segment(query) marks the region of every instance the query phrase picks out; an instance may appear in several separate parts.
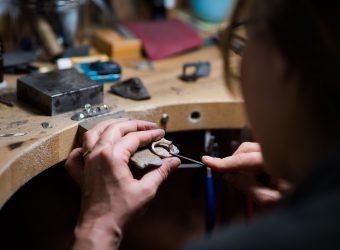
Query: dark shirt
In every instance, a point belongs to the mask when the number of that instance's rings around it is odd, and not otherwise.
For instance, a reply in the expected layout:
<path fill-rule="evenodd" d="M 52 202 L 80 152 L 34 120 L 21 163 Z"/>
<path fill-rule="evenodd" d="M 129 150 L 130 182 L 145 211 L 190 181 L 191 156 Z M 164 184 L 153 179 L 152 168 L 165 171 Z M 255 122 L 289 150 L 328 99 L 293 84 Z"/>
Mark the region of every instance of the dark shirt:
<path fill-rule="evenodd" d="M 289 197 L 286 198 L 278 208 L 272 211 L 269 215 L 255 219 L 252 223 L 245 225 L 233 226 L 215 234 L 208 238 L 189 247 L 190 250 L 227 249 L 331 249 L 340 249 L 340 150 L 336 150 L 330 154 L 314 168 L 311 172 Z"/>

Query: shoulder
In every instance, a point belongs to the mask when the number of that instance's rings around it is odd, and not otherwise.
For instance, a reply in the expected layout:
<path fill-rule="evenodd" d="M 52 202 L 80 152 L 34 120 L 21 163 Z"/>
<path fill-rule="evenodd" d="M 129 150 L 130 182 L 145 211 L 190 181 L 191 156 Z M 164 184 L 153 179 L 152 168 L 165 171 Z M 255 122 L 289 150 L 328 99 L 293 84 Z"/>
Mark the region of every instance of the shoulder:
<path fill-rule="evenodd" d="M 298 248 L 307 249 L 336 249 L 340 248 L 340 242 L 338 239 L 338 230 L 340 227 L 340 218 L 339 214 L 340 208 L 340 192 L 335 192 L 330 194 L 316 197 L 299 204 L 284 206 L 274 211 L 269 215 L 255 220 L 250 224 L 231 226 L 217 233 L 206 239 L 191 246 L 187 249 L 202 249 L 206 250 L 211 249 L 294 249 Z"/>

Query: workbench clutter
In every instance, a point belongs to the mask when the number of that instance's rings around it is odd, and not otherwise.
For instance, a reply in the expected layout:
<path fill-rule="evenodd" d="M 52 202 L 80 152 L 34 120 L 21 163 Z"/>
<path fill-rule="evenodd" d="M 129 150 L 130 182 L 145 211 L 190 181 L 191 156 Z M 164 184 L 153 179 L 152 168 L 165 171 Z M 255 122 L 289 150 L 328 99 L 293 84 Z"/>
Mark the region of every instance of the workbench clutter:
<path fill-rule="evenodd" d="M 140 78 L 135 77 L 116 83 L 112 84 L 111 88 L 110 86 L 111 93 L 130 99 L 135 100 L 146 100 L 151 98 L 150 94 L 149 93 Z"/>
<path fill-rule="evenodd" d="M 209 22 L 222 22 L 226 17 L 230 15 L 231 11 L 232 8 L 234 4 L 234 0 L 213 0 L 215 1 L 207 0 L 191 0 L 191 8 L 194 15 L 199 18 Z"/>
<path fill-rule="evenodd" d="M 200 61 L 196 62 L 192 62 L 183 64 L 182 70 L 182 74 L 179 78 L 184 81 L 187 82 L 193 82 L 203 77 L 208 77 L 210 74 L 210 62 L 206 61 Z"/>
<path fill-rule="evenodd" d="M 7 86 L 7 82 L 4 79 L 4 71 L 3 54 L 3 44 L 1 38 L 0 40 L 0 89 L 5 87 Z"/>
<path fill-rule="evenodd" d="M 113 82 L 117 81 L 121 79 L 122 68 L 119 64 L 111 60 L 107 60 L 109 61 L 99 61 L 91 62 L 79 63 L 77 68 L 82 72 L 84 73 L 93 80 L 99 82 Z"/>
<path fill-rule="evenodd" d="M 47 73 L 41 73 L 24 76 L 17 80 L 17 97 L 19 101 L 32 106 L 47 115 L 55 115 L 74 110 L 84 107 L 85 104 L 89 104 L 94 105 L 103 103 L 103 85 L 90 79 L 85 75 L 80 73 L 74 69 L 68 69 L 64 70 L 60 70 Z"/>
<path fill-rule="evenodd" d="M 1 25 L 2 35 L 5 39 L 7 48 L 12 51 L 16 50 L 35 51 L 39 51 L 42 58 L 49 59 L 53 59 L 62 55 L 67 48 L 76 46 L 76 38 L 79 32 L 79 21 L 81 17 L 81 7 L 87 0 L 70 0 L 66 1 L 54 0 L 16 0 L 14 1 L 2 1 L 7 3 L 7 5 L 0 3 L 1 12 L 1 16 L 9 15 L 8 19 L 2 18 L 6 25 Z"/>
<path fill-rule="evenodd" d="M 135 57 L 140 53 L 140 41 L 142 42 L 143 48 L 146 56 L 152 60 L 157 60 L 176 54 L 198 47 L 202 44 L 202 39 L 194 28 L 177 19 L 171 19 L 167 20 L 147 21 L 129 23 L 125 23 L 125 26 L 141 40 L 131 39 L 126 39 L 124 40 L 113 31 L 109 29 L 97 30 L 94 35 L 93 41 L 93 45 L 100 51 L 110 55 L 114 58 L 121 58 L 122 56 Z"/>
<path fill-rule="evenodd" d="M 152 20 L 146 20 L 137 16 L 126 20 L 120 16 L 115 1 L 93 0 L 89 1 L 81 0 L 60 1 L 56 0 L 17 0 L 6 5 L 7 11 L 16 10 L 18 14 L 14 19 L 23 23 L 24 32 L 13 32 L 18 35 L 18 39 L 12 41 L 12 46 L 7 46 L 10 52 L 4 53 L 4 72 L 11 74 L 29 74 L 17 79 L 17 99 L 22 103 L 28 104 L 48 115 L 55 115 L 81 108 L 87 111 L 94 110 L 95 105 L 102 105 L 104 96 L 102 83 L 113 83 L 108 92 L 132 100 L 149 100 L 151 96 L 143 83 L 144 75 L 150 73 L 155 70 L 155 61 L 189 51 L 202 45 L 204 40 L 194 26 L 186 22 L 168 15 L 167 8 L 174 8 L 176 1 L 171 4 L 161 1 L 151 1 L 145 4 L 150 7 Z M 184 63 L 180 79 L 187 82 L 193 82 L 210 74 L 210 63 L 206 61 Z M 83 44 L 77 33 L 83 33 L 85 27 L 82 19 L 84 14 L 90 19 L 91 33 L 87 33 L 87 43 Z M 121 77 L 124 69 L 121 65 L 137 71 L 125 78 Z M 99 12 L 103 15 L 96 19 L 91 16 L 91 12 Z M 81 13 L 85 4 L 91 11 Z M 84 105 L 91 105 L 92 109 L 84 108 Z M 3 100 L 6 105 L 14 103 Z M 10 41 L 6 35 L 6 45 Z M 140 5 L 132 7 L 139 9 Z M 89 47 L 89 43 L 94 47 Z"/>

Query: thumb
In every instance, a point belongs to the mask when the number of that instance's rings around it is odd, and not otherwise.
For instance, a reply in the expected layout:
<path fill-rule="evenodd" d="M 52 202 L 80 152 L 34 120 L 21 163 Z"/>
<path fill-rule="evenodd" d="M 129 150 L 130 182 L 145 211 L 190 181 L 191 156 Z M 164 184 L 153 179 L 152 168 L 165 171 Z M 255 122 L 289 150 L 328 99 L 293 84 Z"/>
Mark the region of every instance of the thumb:
<path fill-rule="evenodd" d="M 179 159 L 175 157 L 170 157 L 172 158 L 167 158 L 163 159 L 163 165 L 158 168 L 156 168 L 145 174 L 141 180 L 142 184 L 148 187 L 150 187 L 150 186 L 155 189 L 159 189 L 157 188 L 162 184 L 172 171 L 176 169 L 179 165 L 180 164 L 180 160 Z"/>
<path fill-rule="evenodd" d="M 203 156 L 202 159 L 203 163 L 207 165 L 209 167 L 217 171 L 223 171 L 221 172 L 227 171 L 238 170 L 236 171 L 245 170 L 250 170 L 254 171 L 258 170 L 262 167 L 263 163 L 263 160 L 261 152 L 251 152 L 249 153 L 241 153 L 227 157 L 223 158 L 216 158 L 208 156 Z"/>

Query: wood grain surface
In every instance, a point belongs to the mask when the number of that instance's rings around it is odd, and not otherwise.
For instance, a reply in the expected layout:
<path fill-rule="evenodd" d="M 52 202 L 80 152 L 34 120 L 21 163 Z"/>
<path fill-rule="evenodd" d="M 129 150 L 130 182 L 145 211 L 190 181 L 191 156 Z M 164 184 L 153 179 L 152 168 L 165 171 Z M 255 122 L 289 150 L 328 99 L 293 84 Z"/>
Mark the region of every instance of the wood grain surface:
<path fill-rule="evenodd" d="M 170 117 L 166 128 L 169 132 L 204 129 L 243 128 L 246 124 L 242 99 L 237 91 L 236 95 L 231 95 L 224 82 L 223 75 L 223 63 L 217 47 L 206 47 L 201 49 L 167 59 L 154 62 L 154 70 L 148 71 L 139 71 L 133 68 L 134 61 L 120 62 L 123 67 L 123 79 L 134 76 L 140 77 L 144 83 L 152 97 L 150 100 L 140 101 L 133 101 L 113 95 L 108 92 L 110 84 L 106 84 L 104 102 L 112 108 L 112 114 L 122 111 L 129 116 L 138 119 L 143 119 L 159 123 L 163 113 L 167 113 Z M 74 111 L 53 117 L 41 115 L 33 108 L 16 101 L 14 107 L 9 107 L 0 103 L 0 134 L 26 133 L 22 136 L 12 137 L 0 137 L 0 207 L 25 183 L 44 170 L 66 159 L 69 153 L 77 144 L 78 123 L 70 119 Z M 182 71 L 182 63 L 195 62 L 200 60 L 209 60 L 212 66 L 210 77 L 200 79 L 196 82 L 190 83 L 185 83 L 178 78 Z M 10 86 L 7 91 L 11 97 L 15 94 L 15 88 L 16 76 L 5 76 Z M 42 128 L 42 122 L 48 122 L 52 127 Z M 93 124 L 98 121 L 94 119 L 89 123 Z"/>

